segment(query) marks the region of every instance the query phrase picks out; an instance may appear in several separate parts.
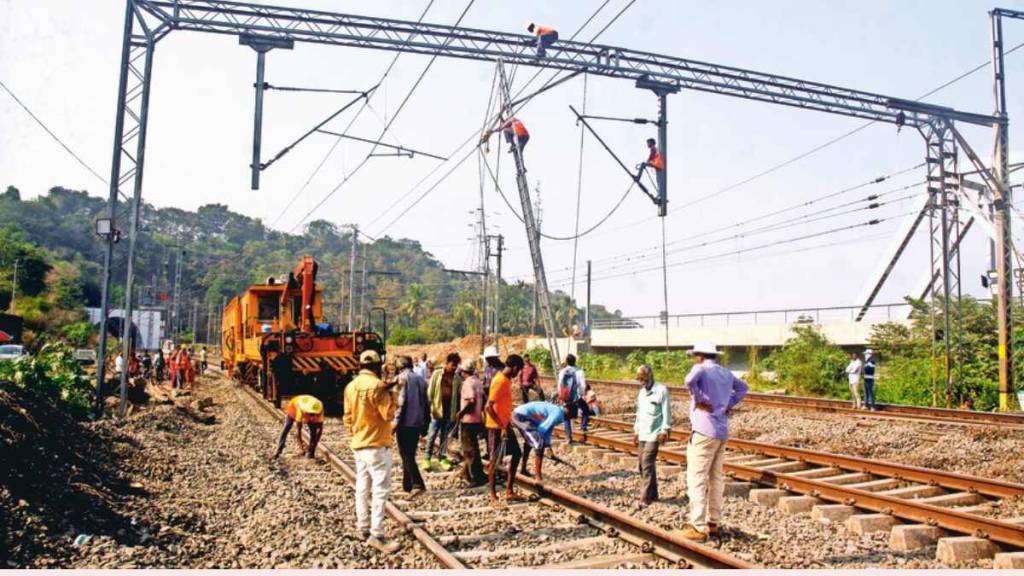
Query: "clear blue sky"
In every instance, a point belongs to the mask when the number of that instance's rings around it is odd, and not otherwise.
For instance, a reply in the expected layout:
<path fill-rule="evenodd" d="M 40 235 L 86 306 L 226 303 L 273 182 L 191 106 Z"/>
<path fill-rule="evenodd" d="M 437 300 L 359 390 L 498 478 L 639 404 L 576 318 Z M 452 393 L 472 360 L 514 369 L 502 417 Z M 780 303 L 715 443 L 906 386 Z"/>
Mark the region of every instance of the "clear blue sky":
<path fill-rule="evenodd" d="M 846 86 L 913 99 L 989 58 L 988 1 L 716 2 L 640 0 L 600 38 L 607 43 Z M 717 192 L 862 124 L 858 120 L 685 91 L 670 98 L 670 202 L 677 210 L 667 219 L 668 239 L 678 248 L 752 229 L 753 225 L 710 236 L 704 233 L 921 163 L 925 147 L 916 132 L 878 125 L 769 175 L 691 206 L 688 202 Z M 157 46 L 144 195 L 150 203 L 191 209 L 215 201 L 288 231 L 366 155 L 366 145 L 343 143 L 288 211 L 281 213 L 332 144 L 328 136 L 312 138 L 264 174 L 262 190 L 248 190 L 254 54 L 233 38 L 179 32 Z M 749 248 L 866 220 L 866 211 L 669 254 L 670 312 L 855 304 L 900 224 L 897 216 L 917 209 L 922 186 L 887 197 L 918 196 L 889 204 L 870 215 L 893 218 L 880 225 L 684 265 L 686 261 Z M 0 0 L 0 78 L 100 174 L 108 175 L 123 9 L 121 1 Z M 315 216 L 341 224 L 356 222 L 372 233 L 417 239 L 451 268 L 474 265 L 477 250 L 469 240 L 480 187 L 476 161 L 468 162 L 400 220 L 386 227 L 406 204 L 381 214 L 436 165 L 434 160 L 380 158 L 339 189 Z M 483 122 L 493 66 L 480 62 L 438 61 L 393 125 L 394 135 L 407 146 L 446 155 Z M 635 193 L 601 230 L 579 241 L 578 261 L 595 260 L 594 300 L 629 314 L 655 314 L 662 308 L 660 271 L 625 274 L 645 265 L 611 257 L 660 245 L 660 227 L 651 202 Z M 533 101 L 521 114 L 533 136 L 526 155 L 531 183 L 541 182 L 545 232 L 571 235 L 575 219 L 579 133 L 567 105 L 582 106 L 583 82 L 577 79 Z M 104 186 L 57 147 L 4 93 L 0 97 L 0 185 L 15 184 L 29 197 L 60 184 L 105 196 Z M 392 53 L 307 45 L 269 55 L 267 80 L 274 84 L 337 88 L 368 88 L 386 67 Z M 463 23 L 468 26 L 518 32 L 532 19 L 571 34 L 601 2 L 477 1 Z M 264 129 L 264 159 L 338 106 L 346 96 L 268 93 Z M 629 182 L 589 136 L 585 144 L 580 226 L 586 228 L 609 211 Z M 590 78 L 586 106 L 594 114 L 653 117 L 655 99 L 624 81 Z M 484 196 L 491 224 L 507 237 L 506 276 L 525 277 L 530 271 L 524 231 L 490 185 Z M 993 110 L 988 68 L 927 99 L 931 102 L 978 112 Z M 379 116 L 391 116 L 428 59 L 405 54 L 372 103 Z M 895 301 L 918 285 L 928 266 L 926 235 L 920 233 L 880 299 Z M 649 128 L 606 122 L 597 127 L 630 165 L 642 159 Z M 1011 148 L 1024 150 L 1013 120 L 1024 116 L 1024 52 L 1008 57 Z M 426 1 L 345 1 L 344 11 L 415 20 Z M 988 244 L 976 228 L 964 248 L 964 287 L 980 294 L 977 278 L 986 265 Z M 552 284 L 567 290 L 573 243 L 544 241 L 545 257 Z M 788 215 L 793 216 L 914 183 L 924 176 L 921 169 Z M 451 24 L 465 5 L 464 0 L 437 0 L 426 20 Z M 373 113 L 364 113 L 351 133 L 375 138 L 383 124 Z M 987 159 L 992 148 L 988 130 L 966 129 L 972 144 Z M 586 39 L 627 2 L 614 0 L 582 36 Z M 1008 46 L 1024 42 L 1024 20 L 1005 24 Z M 283 4 L 342 10 L 336 1 L 277 2 Z M 501 172 L 503 188 L 515 192 L 507 159 Z M 997 5 L 1024 10 L 1024 1 L 1008 0 Z M 340 129 L 349 121 L 346 115 L 331 126 Z M 638 261 L 655 267 L 658 257 Z M 519 82 L 533 74 L 520 69 Z"/>

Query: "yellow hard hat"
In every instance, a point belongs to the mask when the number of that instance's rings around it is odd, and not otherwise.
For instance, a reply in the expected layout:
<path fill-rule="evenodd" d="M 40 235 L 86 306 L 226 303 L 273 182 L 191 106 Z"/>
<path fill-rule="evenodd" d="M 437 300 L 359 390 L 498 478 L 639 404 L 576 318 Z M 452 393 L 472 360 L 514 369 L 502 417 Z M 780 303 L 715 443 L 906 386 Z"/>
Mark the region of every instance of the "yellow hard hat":
<path fill-rule="evenodd" d="M 381 359 L 379 354 L 374 350 L 366 350 L 361 353 L 359 357 L 360 363 L 364 365 L 369 364 L 377 364 L 381 363 Z"/>

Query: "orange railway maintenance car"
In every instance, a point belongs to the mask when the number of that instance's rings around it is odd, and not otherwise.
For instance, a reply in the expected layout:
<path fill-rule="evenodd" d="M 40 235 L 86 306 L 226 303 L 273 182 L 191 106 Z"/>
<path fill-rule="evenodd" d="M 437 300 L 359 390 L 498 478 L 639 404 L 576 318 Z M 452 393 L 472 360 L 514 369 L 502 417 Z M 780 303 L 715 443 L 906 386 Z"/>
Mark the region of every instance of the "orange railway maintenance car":
<path fill-rule="evenodd" d="M 343 389 L 359 370 L 358 355 L 365 350 L 372 349 L 384 356 L 384 341 L 373 331 L 338 332 L 324 321 L 322 307 L 322 290 L 316 287 L 317 261 L 306 255 L 283 283 L 271 278 L 264 284 L 255 284 L 227 304 L 223 313 L 222 344 L 223 368 L 237 381 L 261 391 L 264 397 L 280 406 L 282 399 L 299 394 L 313 394 L 323 401 L 328 408 L 340 409 Z"/>

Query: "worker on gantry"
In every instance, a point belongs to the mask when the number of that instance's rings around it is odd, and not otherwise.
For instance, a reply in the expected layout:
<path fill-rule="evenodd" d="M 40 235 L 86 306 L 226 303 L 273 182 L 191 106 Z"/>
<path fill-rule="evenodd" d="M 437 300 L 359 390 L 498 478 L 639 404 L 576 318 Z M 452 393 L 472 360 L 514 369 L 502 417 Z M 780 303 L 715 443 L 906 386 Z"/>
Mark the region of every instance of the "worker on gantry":
<path fill-rule="evenodd" d="M 536 36 L 536 56 L 540 58 L 545 57 L 546 49 L 559 39 L 557 30 L 552 28 L 538 25 L 530 21 L 527 26 L 527 30 Z"/>
<path fill-rule="evenodd" d="M 296 432 L 300 453 L 304 453 L 309 458 L 313 458 L 323 429 L 324 411 L 323 402 L 311 395 L 300 395 L 292 398 L 285 408 L 286 420 L 284 428 L 280 436 L 278 446 L 273 458 L 277 458 L 283 450 L 286 442 L 287 436 L 293 425 L 297 423 Z M 302 436 L 302 427 L 305 423 L 309 428 L 310 441 L 307 449 Z"/>
<path fill-rule="evenodd" d="M 639 181 L 644 171 L 647 167 L 651 167 L 658 171 L 661 171 L 665 169 L 664 159 L 658 149 L 654 138 L 648 138 L 646 142 L 649 152 L 648 159 L 644 162 L 637 165 L 638 172 L 635 177 L 635 180 Z"/>
<path fill-rule="evenodd" d="M 509 152 L 512 152 L 513 137 L 516 139 L 520 153 L 522 153 L 526 145 L 530 138 L 530 135 L 525 126 L 518 118 L 512 116 L 494 130 L 486 130 L 481 137 L 480 142 L 484 144 L 495 131 L 502 131 L 506 141 L 510 146 Z"/>

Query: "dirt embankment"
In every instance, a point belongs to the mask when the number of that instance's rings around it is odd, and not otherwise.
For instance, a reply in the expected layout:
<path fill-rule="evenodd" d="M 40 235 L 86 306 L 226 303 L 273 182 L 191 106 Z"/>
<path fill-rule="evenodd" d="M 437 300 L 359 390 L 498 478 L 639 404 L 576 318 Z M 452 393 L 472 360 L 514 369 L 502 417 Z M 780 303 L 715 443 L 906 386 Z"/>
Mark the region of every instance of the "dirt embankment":
<path fill-rule="evenodd" d="M 443 363 L 444 357 L 450 352 L 458 352 L 463 359 L 479 356 L 482 350 L 481 339 L 479 335 L 470 335 L 447 342 L 416 345 L 388 346 L 388 352 L 391 356 L 398 355 L 407 355 L 417 359 L 424 353 L 437 364 Z M 502 357 L 513 353 L 522 354 L 526 349 L 527 336 L 502 336 L 499 340 L 499 353 Z M 491 344 L 492 340 L 488 337 L 486 344 Z"/>

